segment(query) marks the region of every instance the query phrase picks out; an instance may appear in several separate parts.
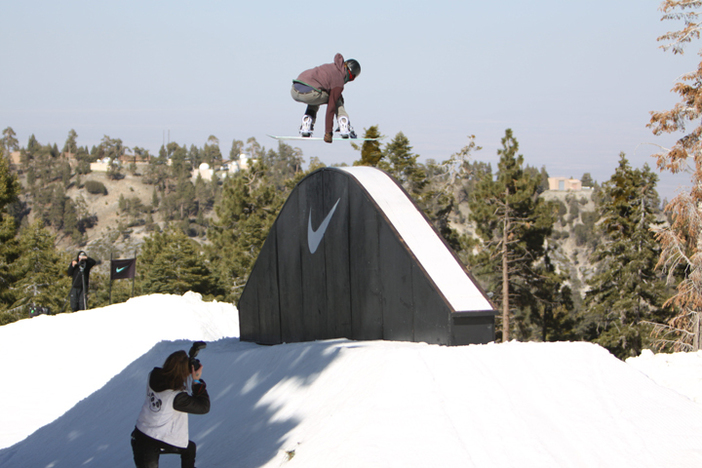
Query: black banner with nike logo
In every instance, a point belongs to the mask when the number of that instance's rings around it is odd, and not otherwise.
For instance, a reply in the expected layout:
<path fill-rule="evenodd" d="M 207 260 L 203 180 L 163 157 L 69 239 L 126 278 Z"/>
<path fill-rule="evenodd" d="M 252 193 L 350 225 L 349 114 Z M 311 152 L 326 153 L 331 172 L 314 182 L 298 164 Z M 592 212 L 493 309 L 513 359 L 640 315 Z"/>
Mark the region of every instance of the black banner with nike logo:
<path fill-rule="evenodd" d="M 129 279 L 135 277 L 136 269 L 136 257 L 131 259 L 121 259 L 111 260 L 111 280 L 122 279 Z"/>

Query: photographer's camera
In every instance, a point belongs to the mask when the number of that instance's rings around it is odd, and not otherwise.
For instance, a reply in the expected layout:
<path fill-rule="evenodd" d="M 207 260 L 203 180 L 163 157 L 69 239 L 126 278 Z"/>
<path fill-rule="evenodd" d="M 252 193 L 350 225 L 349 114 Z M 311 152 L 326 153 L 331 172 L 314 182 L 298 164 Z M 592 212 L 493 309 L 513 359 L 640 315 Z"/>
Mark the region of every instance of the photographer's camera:
<path fill-rule="evenodd" d="M 191 347 L 189 351 L 189 360 L 191 369 L 196 371 L 200 369 L 201 365 L 200 361 L 196 358 L 200 350 L 206 348 L 207 344 L 203 341 L 196 341 Z"/>

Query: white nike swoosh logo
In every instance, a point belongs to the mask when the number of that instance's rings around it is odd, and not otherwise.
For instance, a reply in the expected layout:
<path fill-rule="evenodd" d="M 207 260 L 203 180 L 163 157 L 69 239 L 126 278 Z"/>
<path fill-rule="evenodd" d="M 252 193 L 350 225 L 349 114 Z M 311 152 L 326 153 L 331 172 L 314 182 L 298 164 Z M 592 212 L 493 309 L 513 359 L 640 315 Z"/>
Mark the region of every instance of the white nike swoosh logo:
<path fill-rule="evenodd" d="M 311 254 L 315 253 L 323 237 L 331 219 L 335 211 L 340 200 L 340 197 L 333 207 L 316 230 L 312 229 L 312 212 L 310 208 L 310 212 L 308 222 L 308 246 Z"/>

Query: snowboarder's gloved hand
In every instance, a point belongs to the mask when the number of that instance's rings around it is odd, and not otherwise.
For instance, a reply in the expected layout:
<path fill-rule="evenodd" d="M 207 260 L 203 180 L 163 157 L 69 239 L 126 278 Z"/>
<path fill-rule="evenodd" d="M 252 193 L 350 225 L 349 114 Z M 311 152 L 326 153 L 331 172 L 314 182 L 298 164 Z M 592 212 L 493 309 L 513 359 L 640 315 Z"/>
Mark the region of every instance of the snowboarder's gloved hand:
<path fill-rule="evenodd" d="M 332 143 L 333 134 L 330 132 L 326 132 L 324 136 L 324 141 L 327 143 Z"/>

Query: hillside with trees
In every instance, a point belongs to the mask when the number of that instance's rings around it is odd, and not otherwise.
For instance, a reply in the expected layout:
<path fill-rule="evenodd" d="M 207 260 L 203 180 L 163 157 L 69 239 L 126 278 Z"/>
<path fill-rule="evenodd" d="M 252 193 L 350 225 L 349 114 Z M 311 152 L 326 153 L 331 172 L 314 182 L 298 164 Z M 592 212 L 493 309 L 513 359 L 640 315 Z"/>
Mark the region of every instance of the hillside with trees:
<path fill-rule="evenodd" d="M 32 306 L 47 307 L 51 313 L 65 313 L 70 282 L 64 270 L 80 248 L 101 262 L 91 273 L 89 304 L 92 308 L 126 300 L 133 294 L 198 292 L 208 299 L 236 302 L 268 232 L 288 194 L 305 175 L 323 166 L 317 159 L 306 164 L 302 150 L 281 142 L 275 149 L 265 149 L 254 139 L 233 141 L 227 158 L 223 157 L 218 140 L 212 135 L 202 148 L 167 143 L 156 156 L 141 148 L 127 148 L 121 140 L 105 136 L 99 145 L 89 149 L 78 145 L 78 135 L 72 130 L 60 151 L 57 144 L 40 144 L 34 136 L 21 148 L 10 127 L 3 132 L 0 174 L 0 236 L 0 324 L 27 317 Z M 547 170 L 528 166 L 513 131 L 506 129 L 496 169 L 475 159 L 480 149 L 471 135 L 466 146 L 444 160 L 420 162 L 405 134 L 353 146 L 360 154 L 355 164 L 373 165 L 387 172 L 400 183 L 482 285 L 498 310 L 498 340 L 588 340 L 600 343 L 622 358 L 655 343 L 650 331 L 673 316 L 664 303 L 670 295 L 662 272 L 654 268 L 659 248 L 651 230 L 663 221 L 655 188 L 656 177 L 648 167 L 632 170 L 623 154 L 617 172 L 600 186 L 584 173 L 582 180 L 589 186 L 579 191 L 549 191 Z M 137 255 L 136 281 L 109 281 L 109 258 L 132 258 Z M 382 135 L 376 125 L 364 132 L 369 138 Z M 238 171 L 227 170 L 242 160 L 246 162 Z"/>

